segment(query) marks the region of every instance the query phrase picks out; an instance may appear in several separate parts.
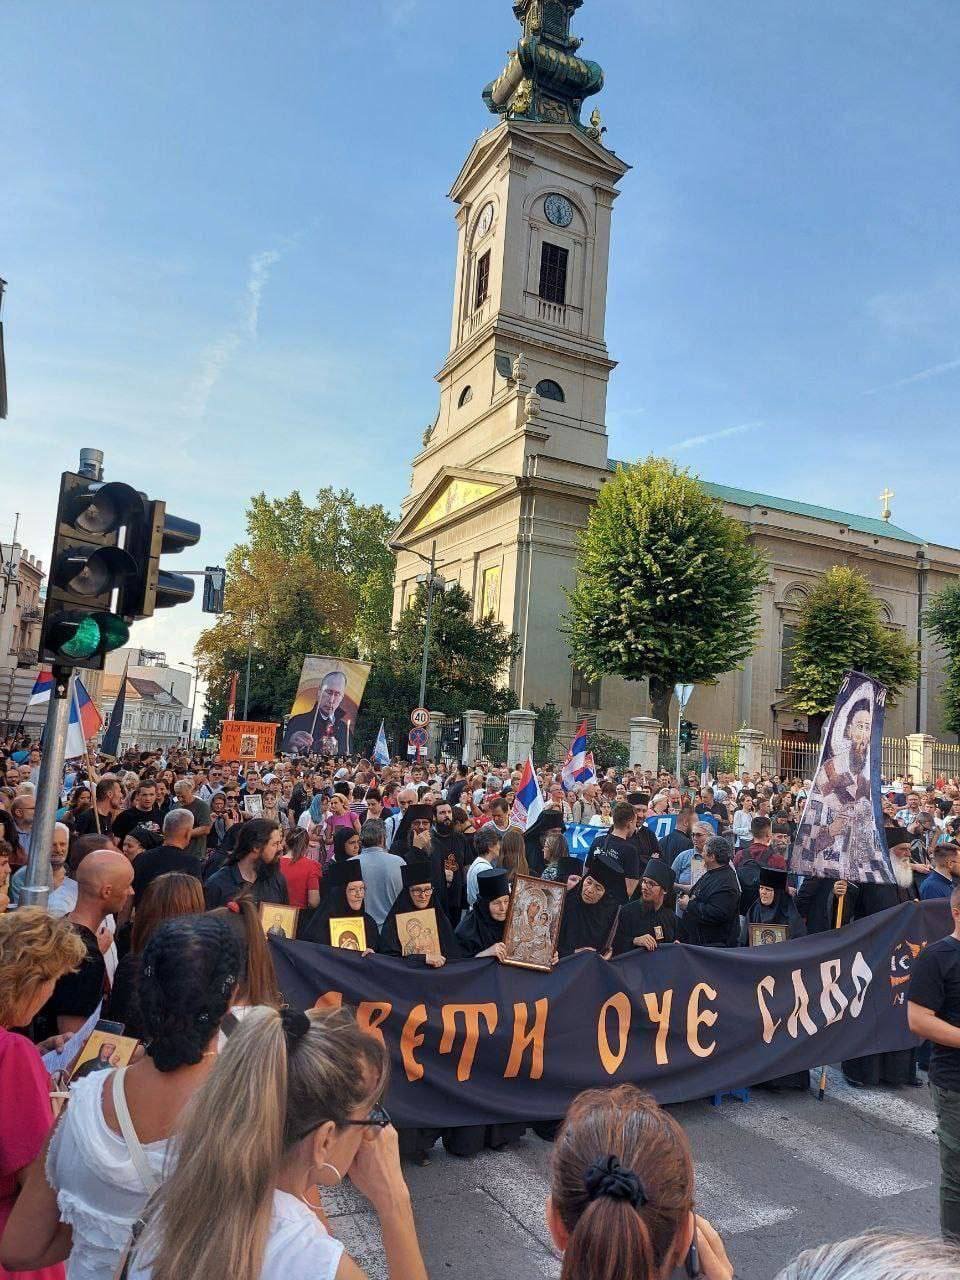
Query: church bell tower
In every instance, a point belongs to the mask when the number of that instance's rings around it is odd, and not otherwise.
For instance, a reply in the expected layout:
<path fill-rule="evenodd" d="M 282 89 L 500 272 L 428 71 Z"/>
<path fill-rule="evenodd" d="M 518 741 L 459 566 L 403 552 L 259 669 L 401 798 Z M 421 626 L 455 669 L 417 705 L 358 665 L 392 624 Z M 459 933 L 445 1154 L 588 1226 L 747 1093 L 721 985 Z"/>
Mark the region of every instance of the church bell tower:
<path fill-rule="evenodd" d="M 477 615 L 493 614 L 520 638 L 524 651 L 509 678 L 523 706 L 552 697 L 563 712 L 572 677 L 565 640 L 558 633 L 558 603 L 574 579 L 575 540 L 607 472 L 606 391 L 613 367 L 604 338 L 612 210 L 618 183 L 630 167 L 604 144 L 605 131 L 598 109 L 584 123 L 584 103 L 603 88 L 602 68 L 579 56 L 581 41 L 569 29 L 584 0 L 520 0 L 512 6 L 522 31 L 502 73 L 483 90 L 483 101 L 500 122 L 477 139 L 451 189 L 458 231 L 450 347 L 439 374 L 440 408 L 415 458 L 396 542 L 428 554 L 435 539 L 444 578 L 456 578 L 472 594 Z M 395 587 L 395 618 L 410 599 L 422 564 L 413 553 L 399 552 Z"/>

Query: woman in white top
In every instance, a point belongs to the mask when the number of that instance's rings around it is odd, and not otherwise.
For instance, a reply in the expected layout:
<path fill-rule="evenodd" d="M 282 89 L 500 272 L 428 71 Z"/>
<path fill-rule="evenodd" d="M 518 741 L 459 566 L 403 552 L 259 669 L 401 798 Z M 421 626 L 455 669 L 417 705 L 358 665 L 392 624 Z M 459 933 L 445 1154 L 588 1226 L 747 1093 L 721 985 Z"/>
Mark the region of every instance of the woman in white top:
<path fill-rule="evenodd" d="M 224 922 L 203 916 L 185 916 L 162 923 L 146 945 L 138 985 L 138 998 L 147 1047 L 145 1057 L 126 1070 L 95 1072 L 77 1082 L 45 1152 L 33 1163 L 9 1224 L 5 1247 L 13 1230 L 19 1264 L 26 1269 L 67 1261 L 67 1280 L 100 1280 L 114 1276 L 144 1205 L 164 1175 L 167 1142 L 187 1105 L 213 1066 L 218 1030 L 235 990 L 241 963 L 239 945 Z"/>
<path fill-rule="evenodd" d="M 347 1011 L 301 1013 L 262 1007 L 251 1010 L 231 1034 L 213 1072 L 197 1096 L 177 1144 L 177 1165 L 146 1209 L 144 1226 L 129 1271 L 130 1280 L 345 1280 L 363 1280 L 363 1273 L 328 1231 L 317 1198 L 318 1186 L 338 1185 L 347 1174 L 378 1212 L 391 1280 L 426 1280 L 407 1189 L 400 1168 L 396 1133 L 379 1104 L 388 1067 L 382 1042 L 361 1031 Z"/>

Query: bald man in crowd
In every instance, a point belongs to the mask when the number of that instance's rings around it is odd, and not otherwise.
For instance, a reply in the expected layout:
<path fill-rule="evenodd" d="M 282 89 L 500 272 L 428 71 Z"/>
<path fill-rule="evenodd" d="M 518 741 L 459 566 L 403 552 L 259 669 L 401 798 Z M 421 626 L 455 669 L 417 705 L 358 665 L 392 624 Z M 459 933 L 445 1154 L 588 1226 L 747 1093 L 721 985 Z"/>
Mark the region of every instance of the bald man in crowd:
<path fill-rule="evenodd" d="M 132 896 L 133 866 L 123 854 L 113 849 L 101 849 L 86 855 L 77 871 L 77 905 L 65 918 L 73 925 L 86 947 L 87 955 L 77 971 L 65 975 L 57 981 L 50 997 L 35 1021 L 35 1034 L 39 1040 L 58 1034 L 71 1034 L 81 1027 L 103 998 L 106 991 L 106 967 L 98 938 L 98 931 L 106 917 L 119 915 Z"/>

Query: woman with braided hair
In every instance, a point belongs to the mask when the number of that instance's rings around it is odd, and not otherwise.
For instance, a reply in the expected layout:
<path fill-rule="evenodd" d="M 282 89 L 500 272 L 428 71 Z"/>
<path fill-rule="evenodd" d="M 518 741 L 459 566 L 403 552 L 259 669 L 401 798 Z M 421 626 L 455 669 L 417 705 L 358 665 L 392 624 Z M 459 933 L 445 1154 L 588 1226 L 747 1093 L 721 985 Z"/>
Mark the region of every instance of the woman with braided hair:
<path fill-rule="evenodd" d="M 215 1065 L 218 1030 L 234 995 L 241 962 L 239 946 L 225 923 L 207 916 L 184 916 L 163 922 L 144 948 L 138 987 L 139 1009 L 146 1042 L 145 1056 L 127 1069 L 95 1072 L 71 1086 L 69 1103 L 44 1152 L 33 1162 L 3 1239 L 0 1263 L 15 1271 L 50 1265 L 68 1259 L 67 1280 L 103 1280 L 114 1275 L 143 1207 L 162 1180 L 168 1142 L 189 1103 Z"/>
<path fill-rule="evenodd" d="M 339 1185 L 346 1176 L 370 1200 L 379 1217 L 391 1280 L 426 1280 L 408 1191 L 401 1172 L 396 1133 L 379 1102 L 386 1084 L 387 1056 L 381 1041 L 362 1031 L 347 1010 L 302 1012 L 254 1008 L 234 1030 L 187 1118 L 177 1145 L 177 1166 L 148 1205 L 129 1271 L 129 1280 L 345 1280 L 365 1280 L 362 1271 L 327 1230 L 317 1190 Z"/>
<path fill-rule="evenodd" d="M 557 1137 L 552 1164 L 552 1183 L 546 1219 L 556 1246 L 564 1254 L 560 1280 L 665 1280 L 673 1274 L 702 1275 L 708 1280 L 732 1280 L 733 1271 L 718 1233 L 694 1211 L 694 1173 L 688 1140 L 679 1124 L 648 1095 L 630 1084 L 607 1090 L 588 1090 L 574 1099 Z"/>

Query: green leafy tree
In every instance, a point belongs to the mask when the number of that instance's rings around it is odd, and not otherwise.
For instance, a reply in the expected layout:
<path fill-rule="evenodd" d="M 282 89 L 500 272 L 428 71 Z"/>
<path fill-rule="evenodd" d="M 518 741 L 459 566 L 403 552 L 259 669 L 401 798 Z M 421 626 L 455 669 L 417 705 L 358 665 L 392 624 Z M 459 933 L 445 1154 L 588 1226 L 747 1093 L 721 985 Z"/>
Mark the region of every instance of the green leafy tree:
<path fill-rule="evenodd" d="M 924 623 L 932 632 L 946 654 L 946 678 L 941 694 L 941 718 L 943 729 L 960 736 L 960 583 L 954 583 L 947 586 L 931 598 L 930 604 L 924 615 Z"/>
<path fill-rule="evenodd" d="M 835 566 L 814 586 L 801 607 L 791 651 L 792 680 L 788 694 L 792 708 L 809 716 L 811 740 L 818 740 L 825 716 L 831 711 L 845 673 L 852 669 L 874 677 L 888 688 L 888 704 L 894 704 L 902 688 L 918 679 L 919 671 L 915 646 L 884 625 L 879 604 L 864 574 L 845 566 Z"/>
<path fill-rule="evenodd" d="M 426 701 L 430 710 L 454 716 L 471 707 L 499 716 L 515 706 L 514 694 L 502 683 L 520 650 L 518 640 L 499 623 L 488 617 L 474 620 L 472 597 L 457 583 L 434 595 L 431 624 Z M 410 710 L 418 704 L 428 588 L 422 583 L 400 618 L 389 647 L 376 654 L 358 720 L 357 741 L 372 744 L 381 719 L 396 736 L 407 730 Z"/>
<path fill-rule="evenodd" d="M 707 494 L 695 478 L 666 459 L 650 458 L 637 465 L 619 468 L 602 489 L 579 543 L 576 587 L 569 594 L 568 626 L 573 659 L 590 679 L 613 674 L 633 681 L 649 678 L 654 714 L 665 723 L 673 684 L 680 681 L 709 685 L 737 666 L 754 650 L 759 619 L 758 593 L 766 578 L 766 559 L 751 543 L 743 525 L 725 515 L 720 502 Z"/>
<path fill-rule="evenodd" d="M 349 491 L 320 490 L 313 505 L 306 504 L 297 491 L 285 498 L 269 500 L 262 493 L 253 497 L 247 512 L 247 539 L 227 555 L 226 613 L 200 637 L 195 652 L 208 686 L 207 716 L 214 728 L 225 715 L 231 672 L 239 671 L 238 714 L 242 711 L 248 644 L 252 646 L 249 716 L 259 719 L 280 719 L 290 711 L 305 653 L 329 653 L 337 656 L 370 658 L 389 649 L 394 559 L 387 543 L 395 522 L 383 507 L 360 505 Z"/>

